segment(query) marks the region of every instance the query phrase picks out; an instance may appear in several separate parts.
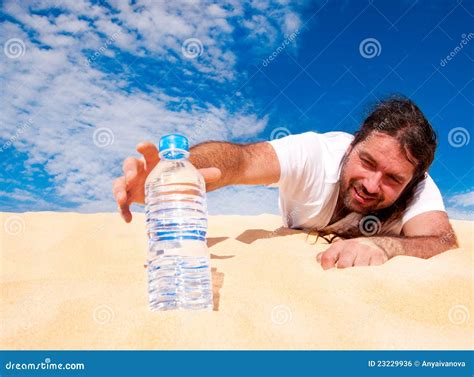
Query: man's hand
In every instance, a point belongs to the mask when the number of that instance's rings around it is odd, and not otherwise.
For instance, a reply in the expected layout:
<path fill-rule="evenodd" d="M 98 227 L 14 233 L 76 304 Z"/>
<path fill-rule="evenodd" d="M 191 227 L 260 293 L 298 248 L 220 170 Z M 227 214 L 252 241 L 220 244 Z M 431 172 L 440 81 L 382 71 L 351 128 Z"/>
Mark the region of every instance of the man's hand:
<path fill-rule="evenodd" d="M 384 249 L 378 246 L 368 238 L 355 238 L 353 239 L 337 241 L 333 244 L 325 251 L 318 254 L 316 258 L 318 262 L 320 262 L 324 270 L 335 267 L 340 268 L 345 268 L 355 266 L 367 266 L 380 265 L 386 262 L 391 256 L 388 255 Z"/>
<path fill-rule="evenodd" d="M 137 151 L 144 156 L 140 159 L 133 157 L 129 157 L 124 161 L 123 166 L 124 175 L 116 179 L 113 183 L 113 193 L 118 206 L 119 211 L 123 219 L 128 223 L 132 220 L 132 215 L 130 211 L 130 205 L 135 202 L 143 204 L 145 195 L 144 185 L 147 177 L 159 161 L 158 149 L 155 145 L 149 142 L 144 142 L 137 145 Z M 203 176 L 206 183 L 214 182 L 219 180 L 221 176 L 221 170 L 213 167 L 209 168 L 198 169 Z"/>
<path fill-rule="evenodd" d="M 427 259 L 447 250 L 459 247 L 457 241 L 456 236 L 450 224 L 446 211 L 430 211 L 416 216 L 408 221 L 403 228 L 403 236 L 383 236 L 363 237 L 338 241 L 333 244 L 324 252 L 318 254 L 317 259 L 325 270 L 334 267 L 343 268 L 355 266 L 379 265 L 396 256 L 409 256 Z"/>

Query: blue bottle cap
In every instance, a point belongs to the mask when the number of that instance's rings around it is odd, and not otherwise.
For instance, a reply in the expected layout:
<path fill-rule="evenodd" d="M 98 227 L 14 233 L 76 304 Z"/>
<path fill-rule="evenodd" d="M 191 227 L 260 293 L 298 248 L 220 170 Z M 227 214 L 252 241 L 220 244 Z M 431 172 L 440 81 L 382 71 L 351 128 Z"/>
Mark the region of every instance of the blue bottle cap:
<path fill-rule="evenodd" d="M 177 134 L 171 134 L 161 137 L 159 144 L 159 151 L 162 152 L 166 150 L 178 150 L 189 151 L 189 144 L 188 140 L 185 136 Z"/>

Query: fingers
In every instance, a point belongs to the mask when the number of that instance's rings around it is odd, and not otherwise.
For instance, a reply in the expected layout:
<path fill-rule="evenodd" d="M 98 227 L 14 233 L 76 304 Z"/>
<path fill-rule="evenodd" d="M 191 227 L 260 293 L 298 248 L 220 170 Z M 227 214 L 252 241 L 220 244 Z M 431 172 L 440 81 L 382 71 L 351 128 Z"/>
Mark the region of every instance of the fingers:
<path fill-rule="evenodd" d="M 130 194 L 130 190 L 137 178 L 139 174 L 143 172 L 144 166 L 144 162 L 134 157 L 128 157 L 123 164 L 123 168 L 124 176 L 121 177 L 115 180 L 113 190 L 115 198 L 117 202 L 119 211 L 125 222 L 129 223 L 132 219 L 132 215 L 129 207 L 133 199 Z"/>
<path fill-rule="evenodd" d="M 323 269 L 326 270 L 332 268 L 334 268 L 339 257 L 339 247 L 335 244 L 333 244 L 324 252 L 320 255 L 320 262 Z"/>
<path fill-rule="evenodd" d="M 122 217 L 128 224 L 132 219 L 132 214 L 130 210 L 130 204 L 135 201 L 140 202 L 140 197 L 143 196 L 142 191 L 140 188 L 143 185 L 145 169 L 148 172 L 152 170 L 159 160 L 158 151 L 155 145 L 149 142 L 142 142 L 137 147 L 137 151 L 144 156 L 144 160 L 138 159 L 134 157 L 130 157 L 125 160 L 123 164 L 123 168 L 124 176 L 121 177 L 115 180 L 113 184 L 113 191 L 116 202 L 117 202 L 119 211 Z"/>
<path fill-rule="evenodd" d="M 346 268 L 354 266 L 355 259 L 357 254 L 353 252 L 349 252 L 347 251 L 345 252 L 341 252 L 339 258 L 337 262 L 337 268 L 341 269 L 342 268 Z"/>
<path fill-rule="evenodd" d="M 370 253 L 366 252 L 359 252 L 355 258 L 353 266 L 369 266 L 370 262 Z"/>
<path fill-rule="evenodd" d="M 155 144 L 146 141 L 141 143 L 137 145 L 136 149 L 139 153 L 143 155 L 145 160 L 146 166 L 144 167 L 147 171 L 151 171 L 156 165 L 159 161 L 159 157 L 158 150 Z"/>
<path fill-rule="evenodd" d="M 126 223 L 130 223 L 132 219 L 132 215 L 128 204 L 124 204 L 124 205 L 119 206 L 119 211 L 121 216 L 124 220 Z"/>
<path fill-rule="evenodd" d="M 116 179 L 113 183 L 113 193 L 117 203 L 119 206 L 125 204 L 127 201 L 126 184 L 125 177 L 121 177 Z"/>
<path fill-rule="evenodd" d="M 221 178 L 222 174 L 220 169 L 213 167 L 209 167 L 211 168 L 205 168 L 199 169 L 199 171 L 203 176 L 206 183 L 210 183 L 218 181 Z"/>
<path fill-rule="evenodd" d="M 317 259 L 325 270 L 331 268 L 336 267 L 340 269 L 356 266 L 374 266 L 384 264 L 388 259 L 383 250 L 375 246 L 367 244 L 366 240 L 345 240 L 331 244 L 326 251 L 317 255 Z"/>
<path fill-rule="evenodd" d="M 369 265 L 372 266 L 376 266 L 381 265 L 385 263 L 385 261 L 382 257 L 374 255 L 370 257 L 369 261 Z"/>
<path fill-rule="evenodd" d="M 123 171 L 124 173 L 127 186 L 127 189 L 129 189 L 134 180 L 140 172 L 141 173 L 144 169 L 144 162 L 134 157 L 129 157 L 124 161 L 123 166 Z"/>
<path fill-rule="evenodd" d="M 132 215 L 130 211 L 126 189 L 126 182 L 125 177 L 122 176 L 114 181 L 113 186 L 113 190 L 114 196 L 118 205 L 118 208 L 121 215 L 125 222 L 129 223 L 132 219 Z"/>

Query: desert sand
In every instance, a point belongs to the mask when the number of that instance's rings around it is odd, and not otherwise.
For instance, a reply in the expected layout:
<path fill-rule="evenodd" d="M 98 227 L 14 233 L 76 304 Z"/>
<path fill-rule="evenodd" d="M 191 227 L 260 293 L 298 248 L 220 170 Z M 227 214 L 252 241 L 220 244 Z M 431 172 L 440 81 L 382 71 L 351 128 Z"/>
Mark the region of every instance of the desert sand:
<path fill-rule="evenodd" d="M 402 256 L 392 259 L 382 266 L 325 270 L 316 262 L 315 255 L 329 246 L 322 240 L 313 245 L 315 238 L 299 231 L 280 230 L 281 218 L 274 215 L 246 216 L 212 216 L 209 221 L 208 244 L 210 248 L 214 291 L 214 310 L 206 312 L 171 311 L 154 313 L 148 309 L 145 268 L 146 240 L 143 214 L 136 214 L 132 224 L 125 224 L 117 214 L 40 213 L 2 213 L 0 273 L 1 298 L 0 309 L 0 349 L 431 349 L 473 349 L 473 222 L 452 221 L 459 238 L 461 248 L 443 253 L 428 260 Z"/>

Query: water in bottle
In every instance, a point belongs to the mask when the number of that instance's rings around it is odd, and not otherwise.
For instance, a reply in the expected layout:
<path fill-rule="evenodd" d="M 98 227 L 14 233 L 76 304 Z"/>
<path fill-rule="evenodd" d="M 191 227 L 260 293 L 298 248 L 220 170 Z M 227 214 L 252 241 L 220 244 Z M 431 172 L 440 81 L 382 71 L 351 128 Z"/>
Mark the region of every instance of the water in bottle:
<path fill-rule="evenodd" d="M 145 203 L 148 239 L 148 256 L 147 264 L 149 303 L 152 310 L 186 309 L 212 309 L 212 285 L 209 252 L 206 245 L 207 213 L 205 184 L 202 176 L 189 160 L 189 142 L 183 135 L 171 134 L 161 138 L 159 145 L 160 161 L 147 178 L 145 185 Z"/>

